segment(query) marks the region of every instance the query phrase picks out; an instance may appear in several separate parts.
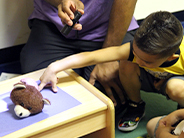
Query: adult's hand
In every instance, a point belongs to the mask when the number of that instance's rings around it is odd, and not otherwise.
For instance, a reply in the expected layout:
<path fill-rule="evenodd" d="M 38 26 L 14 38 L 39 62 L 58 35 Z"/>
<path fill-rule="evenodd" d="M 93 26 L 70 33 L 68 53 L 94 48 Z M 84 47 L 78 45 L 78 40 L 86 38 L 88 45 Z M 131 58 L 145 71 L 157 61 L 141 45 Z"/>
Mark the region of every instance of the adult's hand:
<path fill-rule="evenodd" d="M 74 25 L 73 24 L 72 19 L 74 19 L 74 13 L 77 9 L 81 14 L 84 14 L 84 4 L 79 0 L 63 0 L 60 2 L 62 3 L 57 6 L 58 10 L 58 16 L 60 17 L 63 24 L 68 24 L 70 26 Z M 76 23 L 73 27 L 73 29 L 77 30 L 81 30 L 82 29 L 82 25 L 80 23 Z"/>
<path fill-rule="evenodd" d="M 109 97 L 113 102 L 116 107 L 117 103 L 113 95 L 111 88 L 113 88 L 115 90 L 122 102 L 123 104 L 124 100 L 124 97 L 123 92 L 118 84 L 120 84 L 118 77 L 119 71 L 119 64 L 116 60 L 116 62 L 112 62 L 100 64 L 97 64 L 93 70 L 90 76 L 89 82 L 93 85 L 94 85 L 96 80 L 99 81 L 104 88 L 106 92 Z"/>
<path fill-rule="evenodd" d="M 137 0 L 114 0 L 113 3 L 111 10 L 108 28 L 108 31 L 105 40 L 103 44 L 103 48 L 104 48 L 112 46 L 116 46 L 121 45 L 125 35 L 127 31 L 133 16 L 134 10 Z M 121 100 L 122 103 L 124 103 L 124 97 L 123 92 L 117 84 L 117 81 L 115 81 L 118 77 L 119 63 L 117 62 L 111 62 L 109 63 L 105 63 L 96 65 L 94 69 L 91 74 L 89 82 L 92 84 L 94 84 L 97 79 L 101 84 L 102 84 L 105 89 L 107 94 L 112 101 L 113 101 L 115 106 L 117 104 L 112 93 L 111 87 L 112 88 L 116 91 L 116 92 Z"/>

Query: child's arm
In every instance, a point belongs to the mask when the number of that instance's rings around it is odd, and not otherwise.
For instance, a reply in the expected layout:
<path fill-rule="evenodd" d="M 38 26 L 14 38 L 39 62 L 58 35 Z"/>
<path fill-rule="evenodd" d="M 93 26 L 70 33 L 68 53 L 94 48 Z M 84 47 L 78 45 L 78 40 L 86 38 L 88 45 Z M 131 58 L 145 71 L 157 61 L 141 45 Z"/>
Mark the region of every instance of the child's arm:
<path fill-rule="evenodd" d="M 166 124 L 171 125 L 173 125 L 177 122 L 181 120 L 184 120 L 184 109 L 182 109 L 174 111 L 165 117 L 164 116 L 163 121 L 167 122 L 166 123 Z"/>
<path fill-rule="evenodd" d="M 39 90 L 42 90 L 44 86 L 48 84 L 49 83 L 51 83 L 53 91 L 55 92 L 57 91 L 56 82 L 57 84 L 57 79 L 56 74 L 61 71 L 72 68 L 80 68 L 86 66 L 88 66 L 100 63 L 114 61 L 125 59 L 128 59 L 130 51 L 130 43 L 127 43 L 121 46 L 111 47 L 94 51 L 92 52 L 85 52 L 69 56 L 65 58 L 55 62 L 51 63 L 47 68 L 43 74 L 40 79 L 41 80 L 41 84 L 39 86 Z"/>
<path fill-rule="evenodd" d="M 159 124 L 159 125 L 156 131 L 156 138 L 178 138 L 178 136 L 176 136 L 172 134 L 171 135 L 172 127 L 165 126 L 163 123 L 162 125 L 160 121 Z"/>
<path fill-rule="evenodd" d="M 179 136 L 178 136 L 171 134 L 171 132 L 174 128 L 170 126 L 169 128 L 169 126 L 161 125 L 159 121 L 159 125 L 156 131 L 156 138 L 184 138 L 184 135 L 183 130 Z"/>
<path fill-rule="evenodd" d="M 183 120 L 184 118 L 184 109 L 179 109 L 181 110 L 177 110 L 171 113 L 159 121 L 159 125 L 156 131 L 156 138 L 176 138 L 180 137 L 184 135 L 182 132 L 180 135 L 181 136 L 176 136 L 171 134 L 171 131 L 174 130 L 174 127 L 171 127 L 180 120 Z"/>

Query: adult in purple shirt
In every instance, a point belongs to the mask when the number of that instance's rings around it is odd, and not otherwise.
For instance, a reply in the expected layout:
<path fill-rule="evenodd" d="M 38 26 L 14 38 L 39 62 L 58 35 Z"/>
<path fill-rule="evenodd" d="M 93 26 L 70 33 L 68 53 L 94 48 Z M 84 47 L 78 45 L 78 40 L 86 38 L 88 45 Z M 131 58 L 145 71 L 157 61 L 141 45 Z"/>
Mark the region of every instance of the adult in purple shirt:
<path fill-rule="evenodd" d="M 29 26 L 31 30 L 30 36 L 26 44 L 23 48 L 21 52 L 21 59 L 22 73 L 26 73 L 43 68 L 47 67 L 51 63 L 57 60 L 76 53 L 87 51 L 91 51 L 112 46 L 116 46 L 129 41 L 133 39 L 134 32 L 138 27 L 137 23 L 133 16 L 134 11 L 137 0 L 34 0 L 34 10 L 29 19 Z M 87 67 L 74 70 L 79 74 L 100 90 L 108 95 L 113 101 L 115 106 L 119 105 L 122 110 L 125 102 L 123 92 L 120 85 L 118 85 L 118 72 L 119 62 L 112 62 L 110 63 L 105 63 L 94 66 Z M 72 25 L 73 13 L 77 10 L 83 14 L 79 21 L 80 23 L 76 24 L 71 32 L 66 36 L 65 36 L 59 31 L 63 28 L 64 24 Z M 114 93 L 111 88 L 116 91 Z"/>

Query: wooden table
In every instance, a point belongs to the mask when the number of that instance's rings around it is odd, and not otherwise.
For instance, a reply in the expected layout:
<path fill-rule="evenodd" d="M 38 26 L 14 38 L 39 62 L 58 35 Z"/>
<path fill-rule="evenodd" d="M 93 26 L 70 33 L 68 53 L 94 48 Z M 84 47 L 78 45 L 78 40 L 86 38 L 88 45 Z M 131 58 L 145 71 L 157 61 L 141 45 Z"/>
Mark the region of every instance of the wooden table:
<path fill-rule="evenodd" d="M 58 82 L 57 86 L 76 99 L 82 103 L 80 105 L 60 113 L 41 121 L 14 132 L 3 137 L 4 138 L 30 137 L 31 138 L 71 138 L 84 136 L 86 138 L 115 138 L 115 123 L 114 110 L 114 106 L 111 100 L 94 87 L 81 77 L 76 74 L 73 70 L 67 70 L 62 72 L 58 73 L 59 82 Z M 27 74 L 18 77 L 1 82 L 0 83 L 0 90 L 1 88 L 0 94 L 3 94 L 7 92 L 12 90 L 13 84 L 18 82 L 22 78 L 32 78 L 37 81 L 43 73 L 44 69 Z"/>

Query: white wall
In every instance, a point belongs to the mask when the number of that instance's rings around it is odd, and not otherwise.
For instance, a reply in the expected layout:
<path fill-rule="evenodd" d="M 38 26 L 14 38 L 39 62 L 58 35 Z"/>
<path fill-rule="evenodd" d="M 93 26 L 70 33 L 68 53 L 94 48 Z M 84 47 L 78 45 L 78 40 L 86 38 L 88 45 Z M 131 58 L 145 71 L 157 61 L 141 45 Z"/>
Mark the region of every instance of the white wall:
<path fill-rule="evenodd" d="M 29 35 L 30 31 L 28 27 L 27 19 L 31 13 L 33 9 L 33 0 L 0 0 L 0 49 L 1 49 L 17 45 L 26 43 L 27 40 Z M 166 10 L 172 12 L 184 10 L 184 0 L 137 0 L 136 8 L 135 11 L 134 15 L 136 19 L 142 19 L 144 18 L 152 12 L 158 11 L 161 10 Z"/>
<path fill-rule="evenodd" d="M 135 10 L 134 15 L 137 20 L 142 19 L 149 15 L 150 13 L 158 11 L 168 11 L 173 12 L 180 11 L 184 10 L 184 0 L 137 0 L 137 2 Z"/>
<path fill-rule="evenodd" d="M 12 46 L 26 43 L 27 40 L 29 35 L 30 31 L 28 27 L 27 19 L 31 13 L 33 9 L 33 0 L 0 0 L 0 49 L 5 48 Z"/>

